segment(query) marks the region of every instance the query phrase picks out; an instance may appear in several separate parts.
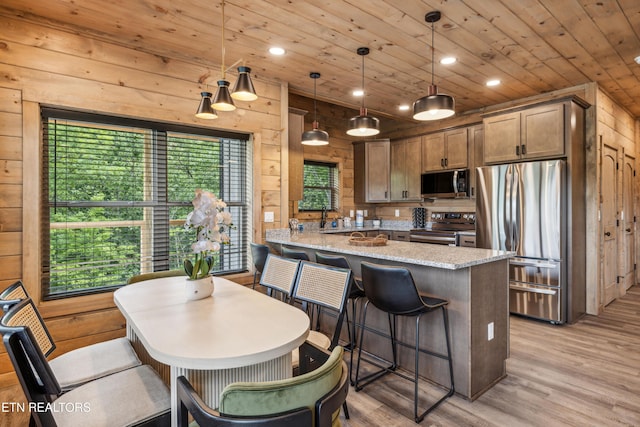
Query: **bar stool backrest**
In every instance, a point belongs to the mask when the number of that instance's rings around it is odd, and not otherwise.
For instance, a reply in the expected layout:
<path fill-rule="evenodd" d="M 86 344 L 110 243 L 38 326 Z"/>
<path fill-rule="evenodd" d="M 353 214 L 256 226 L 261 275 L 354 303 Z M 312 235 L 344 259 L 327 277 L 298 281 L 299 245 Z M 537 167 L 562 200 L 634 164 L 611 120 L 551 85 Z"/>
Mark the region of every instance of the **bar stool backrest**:
<path fill-rule="evenodd" d="M 260 284 L 268 289 L 278 291 L 284 294 L 288 298 L 292 295 L 298 272 L 300 261 L 296 259 L 287 258 L 273 254 L 269 254 L 266 259 L 264 268 L 260 278 Z"/>
<path fill-rule="evenodd" d="M 401 267 L 384 266 L 366 262 L 361 262 L 362 281 L 365 294 L 372 304 L 381 310 L 387 312 L 400 315 L 414 312 L 424 307 L 424 304 L 421 299 L 412 276 L 408 269 Z"/>
<path fill-rule="evenodd" d="M 21 280 L 18 280 L 3 290 L 0 294 L 0 301 L 4 302 L 8 301 L 25 299 L 29 297 L 25 288 Z"/>
<path fill-rule="evenodd" d="M 288 258 L 297 259 L 307 261 L 309 260 L 309 258 L 305 251 L 299 251 L 282 246 L 281 250 L 282 256 Z"/>
<path fill-rule="evenodd" d="M 316 263 L 323 264 L 346 269 L 352 269 L 349 263 L 345 257 L 340 255 L 333 255 L 316 252 L 315 256 L 316 258 Z M 351 290 L 353 291 L 358 290 L 362 291 L 358 282 L 355 278 L 355 276 L 352 272 L 351 281 Z"/>
<path fill-rule="evenodd" d="M 269 247 L 265 245 L 251 242 L 253 243 L 250 243 L 251 251 L 252 258 L 254 266 L 260 274 L 264 269 L 265 262 L 267 257 L 269 253 Z"/>
<path fill-rule="evenodd" d="M 351 270 L 314 263 L 307 261 L 302 261 L 300 267 L 294 290 L 293 296 L 296 300 L 303 301 L 331 309 L 341 313 L 344 309 L 347 295 L 351 278 Z"/>

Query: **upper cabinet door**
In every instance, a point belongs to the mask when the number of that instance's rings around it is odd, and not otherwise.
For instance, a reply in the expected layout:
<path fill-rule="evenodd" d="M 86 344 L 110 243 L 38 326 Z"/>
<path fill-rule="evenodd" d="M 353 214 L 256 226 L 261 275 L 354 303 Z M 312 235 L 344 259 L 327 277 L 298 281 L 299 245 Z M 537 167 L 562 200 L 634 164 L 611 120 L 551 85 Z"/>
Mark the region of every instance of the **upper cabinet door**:
<path fill-rule="evenodd" d="M 547 105 L 525 110 L 521 112 L 521 153 L 522 158 L 540 158 L 561 156 L 565 154 L 564 127 L 564 104 L 555 104 L 553 105 Z"/>
<path fill-rule="evenodd" d="M 405 165 L 406 181 L 406 189 L 405 198 L 409 200 L 421 200 L 421 174 L 422 166 L 421 157 L 422 141 L 421 137 L 415 137 L 413 138 L 409 138 L 406 142 L 406 161 Z"/>
<path fill-rule="evenodd" d="M 434 133 L 423 136 L 422 145 L 422 170 L 425 172 L 442 170 L 444 166 L 445 153 L 444 132 Z"/>
<path fill-rule="evenodd" d="M 519 159 L 520 145 L 520 127 L 521 121 L 520 116 L 520 112 L 514 112 L 484 119 L 484 163 L 503 163 L 513 161 Z"/>
<path fill-rule="evenodd" d="M 445 146 L 445 169 L 457 169 L 466 168 L 468 165 L 468 132 L 467 128 L 463 128 L 444 132 Z"/>
<path fill-rule="evenodd" d="M 366 202 L 384 202 L 389 201 L 390 167 L 390 143 L 387 139 L 386 141 L 368 142 L 365 147 L 366 155 Z"/>

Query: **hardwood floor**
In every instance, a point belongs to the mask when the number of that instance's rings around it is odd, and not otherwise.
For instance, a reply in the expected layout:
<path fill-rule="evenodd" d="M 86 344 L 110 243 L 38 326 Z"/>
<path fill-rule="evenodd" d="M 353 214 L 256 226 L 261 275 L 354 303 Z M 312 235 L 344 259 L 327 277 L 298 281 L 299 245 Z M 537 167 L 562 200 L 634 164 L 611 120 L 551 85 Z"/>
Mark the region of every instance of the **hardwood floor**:
<path fill-rule="evenodd" d="M 472 403 L 454 395 L 426 417 L 421 426 L 539 426 L 543 427 L 568 426 L 640 426 L 640 287 L 634 285 L 626 296 L 613 302 L 600 317 L 586 316 L 574 325 L 558 326 L 511 316 L 511 352 L 507 364 L 508 376 Z M 351 419 L 342 421 L 345 427 L 395 426 L 416 426 L 412 419 L 412 383 L 393 376 L 388 376 L 357 393 L 351 388 L 348 400 Z M 28 425 L 28 417 L 0 407 L 0 426 L 22 427 Z M 0 402 L 16 402 L 24 400 L 19 386 L 0 389 Z M 441 390 L 424 383 L 422 387 L 426 404 Z"/>
<path fill-rule="evenodd" d="M 454 395 L 426 417 L 421 426 L 640 426 L 640 287 L 634 286 L 626 296 L 610 304 L 602 316 L 586 316 L 574 325 L 556 326 L 511 315 L 510 342 L 510 357 L 507 361 L 507 377 L 472 403 Z M 343 420 L 344 427 L 385 426 L 415 426 L 412 417 L 412 383 L 393 376 L 388 376 L 357 393 L 352 388 L 348 397 L 351 420 Z M 433 386 L 425 385 L 423 389 L 426 395 L 440 391 Z"/>

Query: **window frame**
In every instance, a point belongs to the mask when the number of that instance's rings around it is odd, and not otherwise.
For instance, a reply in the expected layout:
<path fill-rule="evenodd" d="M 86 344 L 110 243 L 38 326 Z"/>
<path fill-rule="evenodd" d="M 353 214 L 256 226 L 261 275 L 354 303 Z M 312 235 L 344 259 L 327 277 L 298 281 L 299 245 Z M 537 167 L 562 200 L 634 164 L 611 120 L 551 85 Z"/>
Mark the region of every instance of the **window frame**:
<path fill-rule="evenodd" d="M 224 139 L 238 140 L 245 145 L 243 155 L 244 171 L 240 181 L 243 195 L 241 204 L 236 202 L 235 206 L 241 206 L 242 231 L 239 239 L 231 242 L 235 245 L 240 245 L 239 254 L 241 267 L 227 274 L 239 273 L 247 271 L 248 265 L 248 243 L 251 238 L 251 226 L 249 222 L 252 214 L 251 194 L 253 194 L 252 179 L 253 146 L 251 135 L 246 133 L 232 132 L 200 127 L 120 117 L 112 115 L 97 114 L 65 109 L 41 107 L 38 115 L 40 126 L 39 149 L 42 153 L 46 145 L 44 140 L 46 133 L 43 128 L 48 117 L 56 117 L 64 120 L 94 123 L 98 125 L 149 129 L 154 134 L 159 130 L 164 133 L 165 142 L 170 135 L 189 136 L 219 139 L 221 147 Z M 67 292 L 47 296 L 48 282 L 42 273 L 43 263 L 50 262 L 43 256 L 43 251 L 49 246 L 48 233 L 45 220 L 49 219 L 44 210 L 48 207 L 47 190 L 43 186 L 47 178 L 43 176 L 45 168 L 44 161 L 40 159 L 40 166 L 37 180 L 40 211 L 38 225 L 40 237 L 38 241 L 40 249 L 39 254 L 39 271 L 38 278 L 40 300 L 53 300 L 94 295 L 111 291 L 123 285 L 98 288 L 94 290 L 88 289 L 77 292 Z M 190 206 L 190 201 L 173 202 L 165 200 L 167 207 L 176 206 Z M 142 206 L 147 206 L 148 202 L 134 202 Z M 167 218 L 167 226 L 171 224 L 171 220 Z M 141 267 L 144 261 L 140 260 Z M 229 203 L 230 209 L 233 203 Z"/>
<path fill-rule="evenodd" d="M 310 159 L 304 159 L 303 166 L 303 181 L 302 185 L 303 199 L 304 197 L 305 188 L 310 188 L 324 190 L 329 190 L 331 193 L 331 206 L 327 206 L 327 211 L 339 211 L 340 207 L 340 199 L 341 195 L 340 188 L 340 165 L 338 162 L 314 160 Z M 333 176 L 330 180 L 334 181 L 327 186 L 306 186 L 304 179 L 304 167 L 308 165 L 313 166 L 320 166 L 329 167 Z M 298 212 L 321 212 L 323 208 L 313 209 L 305 209 L 300 207 L 300 206 L 304 199 L 298 203 Z"/>

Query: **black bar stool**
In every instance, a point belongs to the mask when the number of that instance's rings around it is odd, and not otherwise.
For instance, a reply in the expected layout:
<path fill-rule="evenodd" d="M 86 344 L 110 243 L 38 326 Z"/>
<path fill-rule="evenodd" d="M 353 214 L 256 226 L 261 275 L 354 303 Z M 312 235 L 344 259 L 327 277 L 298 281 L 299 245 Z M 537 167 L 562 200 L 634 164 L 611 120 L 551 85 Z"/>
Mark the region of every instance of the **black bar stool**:
<path fill-rule="evenodd" d="M 282 246 L 281 249 L 281 255 L 286 258 L 296 259 L 301 260 L 308 261 L 310 260 L 307 254 L 303 251 L 299 251 Z"/>
<path fill-rule="evenodd" d="M 409 269 L 403 268 L 378 265 L 366 262 L 361 262 L 362 280 L 365 294 L 368 299 L 363 309 L 359 351 L 356 369 L 355 390 L 359 391 L 368 384 L 388 373 L 393 373 L 414 382 L 414 419 L 417 424 L 428 414 L 446 399 L 454 394 L 454 387 L 453 370 L 449 336 L 448 314 L 446 308 L 448 301 L 419 293 Z M 362 378 L 359 377 L 359 373 L 367 311 L 370 302 L 378 309 L 388 314 L 393 360 L 391 365 L 385 367 Z M 418 398 L 419 356 L 421 352 L 449 361 L 450 387 L 445 395 L 419 415 L 418 410 Z M 415 368 L 415 374 L 414 379 L 397 371 L 397 344 L 409 345 L 398 341 L 396 335 L 396 316 L 416 317 Z M 420 320 L 423 314 L 442 309 L 447 350 L 447 355 L 419 348 L 420 335 Z"/>
<path fill-rule="evenodd" d="M 252 289 L 254 289 L 257 282 L 257 275 L 262 273 L 266 260 L 267 256 L 269 253 L 269 247 L 265 245 L 251 242 L 250 244 L 252 259 L 255 269 L 253 277 Z"/>

